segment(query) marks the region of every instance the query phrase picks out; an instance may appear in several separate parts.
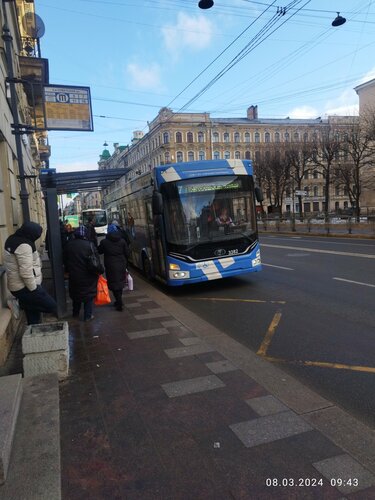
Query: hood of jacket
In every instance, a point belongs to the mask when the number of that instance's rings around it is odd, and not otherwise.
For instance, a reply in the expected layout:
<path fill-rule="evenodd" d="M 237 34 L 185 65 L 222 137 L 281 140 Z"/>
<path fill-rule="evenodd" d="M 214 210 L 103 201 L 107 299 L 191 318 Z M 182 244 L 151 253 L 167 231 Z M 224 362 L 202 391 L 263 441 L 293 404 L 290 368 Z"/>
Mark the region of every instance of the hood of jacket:
<path fill-rule="evenodd" d="M 5 248 L 9 253 L 14 253 L 18 246 L 22 244 L 28 244 L 32 247 L 33 252 L 36 251 L 35 241 L 41 236 L 43 230 L 41 226 L 37 223 L 33 222 L 26 222 L 12 235 L 6 240 L 5 244 Z"/>
<path fill-rule="evenodd" d="M 107 233 L 106 238 L 107 239 L 114 242 L 119 241 L 121 239 L 121 235 L 119 231 L 117 231 L 115 232 Z"/>

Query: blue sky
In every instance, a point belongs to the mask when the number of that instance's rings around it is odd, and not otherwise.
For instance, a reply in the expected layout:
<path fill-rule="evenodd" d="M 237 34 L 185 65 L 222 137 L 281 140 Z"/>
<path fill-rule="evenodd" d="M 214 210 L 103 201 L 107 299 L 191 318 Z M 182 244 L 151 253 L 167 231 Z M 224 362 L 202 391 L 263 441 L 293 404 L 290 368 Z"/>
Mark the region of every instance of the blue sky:
<path fill-rule="evenodd" d="M 358 99 L 353 87 L 375 77 L 375 0 L 289 0 L 285 16 L 277 13 L 281 3 L 271 0 L 258 1 L 242 0 L 217 0 L 210 10 L 199 10 L 197 0 L 67 0 L 58 3 L 54 0 L 35 0 L 35 11 L 43 19 L 46 30 L 41 42 L 42 57 L 49 58 L 50 84 L 90 86 L 95 132 L 49 132 L 49 139 L 52 150 L 50 166 L 59 172 L 95 169 L 105 140 L 111 153 L 114 143 L 129 144 L 134 130 L 148 131 L 147 122 L 155 118 L 161 106 L 169 106 L 175 111 L 210 112 L 213 117 L 245 117 L 248 105 L 258 105 L 259 116 L 263 118 L 309 118 L 334 114 L 354 114 L 358 106 Z M 336 29 L 330 25 L 338 11 L 348 21 Z"/>

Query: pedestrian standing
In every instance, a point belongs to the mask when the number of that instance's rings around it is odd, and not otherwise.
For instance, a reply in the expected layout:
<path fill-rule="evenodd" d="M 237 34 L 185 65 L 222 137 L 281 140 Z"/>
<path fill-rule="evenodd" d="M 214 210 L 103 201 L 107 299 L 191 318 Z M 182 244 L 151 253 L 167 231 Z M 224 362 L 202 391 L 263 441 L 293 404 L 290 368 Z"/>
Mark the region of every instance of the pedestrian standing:
<path fill-rule="evenodd" d="M 95 226 L 96 220 L 94 216 L 90 216 L 88 219 L 88 222 L 86 226 L 87 230 L 87 239 L 92 242 L 93 242 L 96 248 L 98 245 L 98 241 L 96 233 Z"/>
<path fill-rule="evenodd" d="M 99 258 L 96 247 L 88 239 L 88 234 L 86 226 L 79 226 L 74 232 L 74 239 L 67 242 L 64 252 L 64 264 L 69 276 L 69 295 L 72 300 L 73 310 L 73 317 L 78 318 L 82 304 L 83 304 L 84 315 L 83 318 L 85 322 L 93 319 L 93 301 L 97 292 L 97 285 L 99 274 L 90 270 L 88 263 L 88 258 L 93 252 Z"/>
<path fill-rule="evenodd" d="M 41 285 L 42 281 L 42 274 L 40 257 L 35 244 L 42 234 L 43 230 L 39 224 L 34 222 L 26 222 L 12 235 L 8 237 L 5 243 L 4 262 L 7 275 L 7 279 L 8 287 L 13 296 L 18 299 L 20 307 L 25 310 L 28 325 L 41 323 L 41 313 L 48 313 L 57 314 L 57 306 L 56 302 L 44 289 Z"/>
<path fill-rule="evenodd" d="M 122 311 L 123 307 L 122 292 L 125 285 L 127 264 L 127 260 L 129 255 L 129 251 L 128 246 L 117 225 L 109 224 L 106 237 L 100 243 L 98 250 L 99 253 L 104 255 L 104 263 L 108 287 L 112 292 L 115 298 L 114 305 L 118 311 Z"/>

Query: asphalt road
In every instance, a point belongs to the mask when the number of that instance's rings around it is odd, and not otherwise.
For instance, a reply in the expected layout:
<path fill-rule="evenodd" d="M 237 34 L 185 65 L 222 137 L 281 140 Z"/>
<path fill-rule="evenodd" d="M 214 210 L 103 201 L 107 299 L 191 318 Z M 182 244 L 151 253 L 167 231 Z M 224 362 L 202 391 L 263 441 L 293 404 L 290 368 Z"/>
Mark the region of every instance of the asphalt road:
<path fill-rule="evenodd" d="M 163 291 L 204 319 L 219 328 L 238 341 L 290 373 L 325 397 L 333 401 L 375 429 L 375 240 L 262 235 L 261 240 L 261 253 L 264 266 L 262 272 L 175 289 Z"/>

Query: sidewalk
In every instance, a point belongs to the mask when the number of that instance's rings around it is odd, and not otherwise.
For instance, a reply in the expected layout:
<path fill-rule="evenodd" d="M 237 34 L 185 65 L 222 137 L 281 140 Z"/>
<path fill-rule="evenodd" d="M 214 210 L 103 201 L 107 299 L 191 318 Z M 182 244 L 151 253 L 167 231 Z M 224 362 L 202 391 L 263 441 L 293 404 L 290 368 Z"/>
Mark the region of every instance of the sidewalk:
<path fill-rule="evenodd" d="M 68 318 L 71 337 L 70 376 L 60 384 L 62 500 L 95 499 L 301 499 L 375 499 L 375 439 L 374 432 L 328 401 L 324 399 L 163 294 L 135 275 L 135 292 L 125 292 L 125 311 L 119 312 L 108 306 L 94 309 L 95 319 L 87 324 Z"/>

